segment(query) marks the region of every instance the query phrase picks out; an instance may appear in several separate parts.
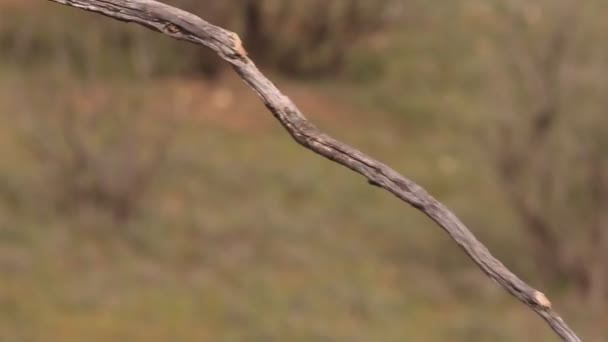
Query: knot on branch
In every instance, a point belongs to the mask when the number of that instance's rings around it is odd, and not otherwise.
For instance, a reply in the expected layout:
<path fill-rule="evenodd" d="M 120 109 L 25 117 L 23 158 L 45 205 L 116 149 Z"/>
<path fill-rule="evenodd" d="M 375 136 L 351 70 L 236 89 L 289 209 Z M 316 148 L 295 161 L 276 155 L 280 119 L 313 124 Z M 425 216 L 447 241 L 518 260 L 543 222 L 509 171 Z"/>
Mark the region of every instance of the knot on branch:
<path fill-rule="evenodd" d="M 248 54 L 244 47 L 240 38 L 237 33 L 231 32 L 230 31 L 230 35 L 233 42 L 233 48 L 236 52 L 236 55 L 241 58 L 246 58 Z"/>
<path fill-rule="evenodd" d="M 176 25 L 172 23 L 168 23 L 163 27 L 164 31 L 168 33 L 169 34 L 176 34 L 181 32 L 180 28 Z"/>
<path fill-rule="evenodd" d="M 545 295 L 545 294 L 539 291 L 536 291 L 534 294 L 534 299 L 536 300 L 537 304 L 544 308 L 544 309 L 548 309 L 552 307 L 552 305 L 551 303 Z"/>

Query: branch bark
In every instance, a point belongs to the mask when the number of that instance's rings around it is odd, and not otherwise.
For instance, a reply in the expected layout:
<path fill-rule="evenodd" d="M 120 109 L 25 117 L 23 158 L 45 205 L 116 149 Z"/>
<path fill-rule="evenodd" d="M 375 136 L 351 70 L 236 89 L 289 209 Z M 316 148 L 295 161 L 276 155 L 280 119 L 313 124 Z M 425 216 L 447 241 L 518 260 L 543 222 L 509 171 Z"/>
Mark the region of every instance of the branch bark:
<path fill-rule="evenodd" d="M 211 24 L 192 14 L 171 6 L 152 0 L 48 0 L 61 4 L 101 14 L 124 22 L 134 22 L 177 39 L 205 46 L 213 50 L 223 59 L 230 64 L 239 75 L 257 94 L 272 114 L 298 143 L 318 154 L 342 165 L 366 177 L 370 184 L 383 188 L 402 200 L 421 211 L 439 225 L 487 275 L 519 300 L 541 316 L 564 341 L 581 341 L 552 308 L 550 302 L 543 293 L 531 287 L 506 268 L 501 262 L 492 256 L 488 250 L 452 212 L 420 186 L 389 167 L 353 148 L 336 140 L 322 132 L 309 122 L 292 101 L 286 96 L 266 77 L 257 68 L 249 58 L 237 34 Z"/>

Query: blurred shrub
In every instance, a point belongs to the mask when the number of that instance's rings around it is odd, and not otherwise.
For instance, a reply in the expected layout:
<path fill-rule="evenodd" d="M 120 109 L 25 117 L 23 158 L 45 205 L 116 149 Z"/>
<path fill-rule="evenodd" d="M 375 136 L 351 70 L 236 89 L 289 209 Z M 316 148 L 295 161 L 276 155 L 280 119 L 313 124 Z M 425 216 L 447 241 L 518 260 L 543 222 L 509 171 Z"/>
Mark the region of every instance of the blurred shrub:
<path fill-rule="evenodd" d="M 20 117 L 21 129 L 25 132 L 22 143 L 29 155 L 33 156 L 34 165 L 38 170 L 36 195 L 50 202 L 53 210 L 70 215 L 93 214 L 97 216 L 110 218 L 116 222 L 123 222 L 133 217 L 139 208 L 161 171 L 173 140 L 176 121 L 167 113 L 170 109 L 161 104 L 150 105 L 135 92 L 122 85 L 115 85 L 126 97 L 118 101 L 112 98 L 112 91 L 73 84 L 62 92 L 63 103 L 57 102 L 53 95 L 45 91 L 50 86 L 43 81 L 40 87 L 36 86 L 29 88 L 30 103 L 20 102 L 25 114 Z"/>
<path fill-rule="evenodd" d="M 211 22 L 238 32 L 243 38 L 247 49 L 259 63 L 293 76 L 333 74 L 343 70 L 346 58 L 361 38 L 387 24 L 390 0 L 371 1 L 355 0 L 322 1 L 318 0 L 302 2 L 287 0 L 233 0 L 221 1 L 174 0 L 167 2 L 198 14 Z M 206 50 L 190 46 L 151 34 L 142 28 L 116 23 L 98 16 L 89 16 L 53 5 L 53 15 L 35 15 L 40 9 L 3 10 L 0 22 L 0 48 L 7 60 L 27 66 L 48 65 L 50 61 L 85 75 L 95 72 L 105 74 L 150 75 L 201 72 L 206 75 L 213 75 L 221 65 L 221 61 Z"/>
<path fill-rule="evenodd" d="M 55 69 L 62 73 L 68 72 L 84 77 L 115 76 L 128 77 L 146 77 L 171 74 L 214 73 L 219 65 L 216 57 L 205 50 L 202 54 L 201 49 L 193 45 L 185 44 L 152 33 L 148 30 L 134 25 L 127 25 L 95 15 L 90 15 L 55 5 L 50 6 L 53 15 L 40 15 L 41 9 L 35 7 L 24 10 L 1 9 L 0 18 L 0 64 L 8 64 L 35 70 L 36 68 Z"/>
<path fill-rule="evenodd" d="M 240 23 L 246 39 L 248 49 L 263 61 L 287 73 L 298 75 L 335 73 L 342 70 L 346 58 L 351 52 L 356 42 L 366 34 L 378 29 L 384 25 L 384 13 L 389 1 L 325 1 L 319 0 L 303 2 L 289 1 L 261 1 L 250 0 L 237 2 L 245 4 L 241 8 Z"/>
<path fill-rule="evenodd" d="M 606 46 L 593 39 L 606 30 L 606 24 L 598 14 L 606 11 L 606 4 L 601 2 L 564 0 L 560 1 L 545 0 L 531 3 L 524 1 L 489 4 L 480 0 L 476 14 L 482 31 L 487 36 L 480 40 L 478 59 L 484 67 L 482 74 L 486 86 L 478 99 L 488 113 L 486 147 L 507 200 L 519 218 L 531 255 L 537 269 L 536 276 L 542 276 L 547 283 L 561 284 L 575 290 L 586 297 L 591 309 L 603 310 L 608 299 L 608 234 L 605 211 L 608 206 L 608 155 L 605 150 L 608 122 L 605 112 L 608 68 Z"/>

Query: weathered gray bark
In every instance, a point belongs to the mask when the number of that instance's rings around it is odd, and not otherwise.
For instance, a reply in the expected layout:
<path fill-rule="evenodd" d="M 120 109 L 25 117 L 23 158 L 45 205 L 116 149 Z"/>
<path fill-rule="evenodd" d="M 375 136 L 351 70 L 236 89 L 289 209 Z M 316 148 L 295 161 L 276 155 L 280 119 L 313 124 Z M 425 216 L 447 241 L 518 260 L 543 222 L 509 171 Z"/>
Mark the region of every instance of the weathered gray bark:
<path fill-rule="evenodd" d="M 439 225 L 489 277 L 541 316 L 564 341 L 581 341 L 576 335 L 551 307 L 551 303 L 543 293 L 531 287 L 521 280 L 490 254 L 488 250 L 453 213 L 429 194 L 426 190 L 389 167 L 353 148 L 336 140 L 320 131 L 304 116 L 290 99 L 286 96 L 266 77 L 262 74 L 248 57 L 239 37 L 234 33 L 213 25 L 192 14 L 153 0 L 48 0 L 50 1 L 98 13 L 123 21 L 137 23 L 175 38 L 206 46 L 216 52 L 219 56 L 232 65 L 234 69 L 257 94 L 273 115 L 299 144 L 366 177 L 370 184 L 383 188 L 424 213 Z"/>

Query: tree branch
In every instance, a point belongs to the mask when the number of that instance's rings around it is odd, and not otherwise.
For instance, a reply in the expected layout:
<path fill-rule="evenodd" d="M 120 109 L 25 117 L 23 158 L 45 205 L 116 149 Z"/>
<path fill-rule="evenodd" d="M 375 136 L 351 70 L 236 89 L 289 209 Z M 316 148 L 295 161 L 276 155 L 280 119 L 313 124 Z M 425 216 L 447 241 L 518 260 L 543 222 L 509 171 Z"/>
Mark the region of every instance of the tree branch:
<path fill-rule="evenodd" d="M 551 304 L 544 294 L 529 286 L 506 268 L 502 263 L 492 256 L 488 250 L 451 211 L 431 196 L 426 190 L 389 167 L 353 148 L 336 140 L 320 131 L 311 123 L 305 117 L 288 97 L 283 94 L 271 81 L 262 74 L 248 57 L 239 37 L 234 33 L 213 25 L 192 14 L 153 0 L 48 0 L 58 3 L 101 14 L 121 21 L 137 23 L 177 39 L 205 46 L 213 50 L 223 59 L 232 65 L 234 69 L 257 94 L 273 115 L 299 144 L 366 177 L 370 183 L 385 189 L 407 203 L 423 212 L 440 226 L 486 274 L 514 296 L 541 316 L 564 341 L 581 341 L 576 335 L 551 307 Z"/>

